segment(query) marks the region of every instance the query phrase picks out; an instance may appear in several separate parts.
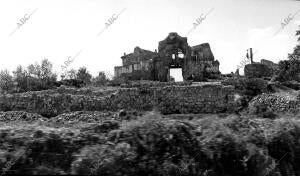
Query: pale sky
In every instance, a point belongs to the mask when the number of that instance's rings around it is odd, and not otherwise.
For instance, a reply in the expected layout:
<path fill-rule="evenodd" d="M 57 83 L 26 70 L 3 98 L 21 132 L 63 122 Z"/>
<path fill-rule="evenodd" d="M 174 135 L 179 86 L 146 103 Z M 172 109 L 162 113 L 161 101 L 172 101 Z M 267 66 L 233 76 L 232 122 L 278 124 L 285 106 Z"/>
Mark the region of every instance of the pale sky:
<path fill-rule="evenodd" d="M 286 57 L 297 44 L 295 32 L 300 24 L 300 11 L 278 34 L 274 35 L 281 27 L 284 19 L 300 10 L 300 1 L 286 0 L 0 0 L 0 20 L 1 24 L 0 33 L 0 69 L 8 68 L 11 72 L 20 64 L 24 66 L 48 58 L 54 65 L 55 72 L 59 72 L 62 65 L 70 56 L 74 56 L 81 51 L 69 68 L 77 69 L 83 65 L 95 76 L 99 71 L 105 71 L 113 74 L 113 67 L 122 65 L 120 57 L 125 53 L 131 53 L 136 46 L 153 51 L 158 48 L 158 42 L 166 38 L 169 32 L 175 32 L 184 37 L 192 27 L 197 18 L 213 9 L 203 22 L 194 29 L 188 36 L 188 42 L 191 47 L 203 43 L 209 43 L 215 58 L 219 60 L 221 73 L 229 73 L 235 70 L 246 54 L 246 50 L 251 47 L 258 51 L 253 60 L 258 61 L 263 58 L 276 62 Z M 96 35 L 103 30 L 105 25 L 112 16 L 123 11 L 115 21 L 98 36 Z M 11 35 L 10 34 L 17 28 L 17 24 L 26 14 L 30 14 L 35 11 L 25 23 Z"/>

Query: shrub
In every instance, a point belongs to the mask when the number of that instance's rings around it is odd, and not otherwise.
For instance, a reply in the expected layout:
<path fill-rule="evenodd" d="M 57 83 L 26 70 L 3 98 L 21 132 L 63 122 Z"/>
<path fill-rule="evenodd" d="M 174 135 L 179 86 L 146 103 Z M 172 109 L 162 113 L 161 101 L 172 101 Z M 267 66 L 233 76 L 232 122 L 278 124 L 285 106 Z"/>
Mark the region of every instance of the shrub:
<path fill-rule="evenodd" d="M 94 173 L 98 175 L 174 175 L 178 174 L 183 175 L 201 175 L 205 172 L 204 168 L 207 162 L 195 137 L 192 131 L 192 125 L 178 122 L 169 122 L 164 120 L 158 116 L 152 116 L 150 115 L 138 120 L 134 120 L 121 127 L 121 130 L 118 134 L 113 132 L 111 138 L 115 140 L 116 143 L 114 143 L 91 147 L 82 151 L 79 155 L 86 159 L 78 158 L 76 162 L 73 163 L 73 173 L 78 174 L 89 174 L 93 165 L 97 165 Z"/>
<path fill-rule="evenodd" d="M 300 128 L 298 120 L 283 118 L 274 120 L 253 118 L 253 116 L 242 116 L 234 115 L 224 118 L 209 116 L 194 121 L 180 120 L 175 120 L 169 117 L 164 118 L 156 113 L 152 113 L 136 120 L 122 122 L 120 129 L 113 121 L 101 125 L 95 124 L 86 127 L 82 126 L 77 130 L 62 128 L 58 130 L 51 128 L 37 128 L 32 130 L 32 126 L 15 129 L 11 127 L 1 127 L 0 132 L 0 165 L 2 169 L 6 162 L 12 159 L 16 161 L 7 174 L 70 174 L 116 176 L 126 175 L 131 176 L 137 175 L 166 176 L 182 175 L 187 176 L 277 176 L 300 175 Z"/>
<path fill-rule="evenodd" d="M 91 175 L 101 175 L 105 176 L 116 175 L 126 175 L 134 172 L 135 168 L 135 159 L 136 155 L 132 148 L 131 148 L 129 144 L 125 143 L 118 143 L 120 144 L 106 145 L 108 144 L 101 145 L 97 145 L 83 148 L 80 153 L 78 158 L 72 164 L 72 174 Z"/>
<path fill-rule="evenodd" d="M 127 78 L 123 77 L 113 77 L 113 79 L 109 81 L 108 85 L 111 86 L 121 86 L 123 84 L 128 84 L 129 82 L 129 81 Z"/>
<path fill-rule="evenodd" d="M 61 75 L 61 80 L 70 79 L 76 79 L 77 71 L 78 70 L 72 69 L 71 70 L 67 70 L 63 73 Z"/>
<path fill-rule="evenodd" d="M 77 79 L 82 81 L 86 84 L 90 84 L 91 82 L 92 75 L 87 71 L 87 68 L 83 67 L 82 67 L 77 71 L 76 78 Z"/>
<path fill-rule="evenodd" d="M 280 123 L 278 124 L 276 132 L 269 140 L 270 141 L 267 146 L 269 151 L 270 156 L 271 156 L 276 159 L 278 167 L 277 168 L 279 169 L 283 176 L 288 175 L 300 175 L 300 139 L 299 141 L 300 135 L 300 128 L 299 123 L 293 123 L 286 121 L 287 122 Z"/>
<path fill-rule="evenodd" d="M 99 72 L 99 73 L 96 77 L 92 79 L 92 84 L 95 86 L 103 86 L 107 84 L 109 80 L 108 79 L 105 73 L 103 72 Z"/>
<path fill-rule="evenodd" d="M 279 62 L 279 69 L 280 69 L 279 73 L 275 76 L 274 80 L 277 81 L 288 81 L 293 80 L 300 81 L 299 75 L 300 71 L 300 60 L 298 59 L 292 59 L 288 60 L 284 60 Z"/>
<path fill-rule="evenodd" d="M 60 87 L 61 85 L 73 87 L 80 88 L 84 86 L 85 86 L 85 84 L 82 80 L 74 79 L 65 79 L 57 82 Z"/>
<path fill-rule="evenodd" d="M 278 116 L 274 113 L 274 109 L 273 111 L 267 104 L 262 103 L 258 101 L 252 101 L 249 106 L 249 112 L 252 114 L 254 114 L 260 117 L 265 118 L 274 119 Z"/>

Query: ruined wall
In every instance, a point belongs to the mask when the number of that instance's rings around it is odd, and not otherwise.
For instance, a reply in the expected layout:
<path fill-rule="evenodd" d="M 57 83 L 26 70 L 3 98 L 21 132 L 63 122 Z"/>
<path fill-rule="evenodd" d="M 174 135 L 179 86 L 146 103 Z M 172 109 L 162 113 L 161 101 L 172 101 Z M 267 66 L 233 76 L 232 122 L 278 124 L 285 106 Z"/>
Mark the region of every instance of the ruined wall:
<path fill-rule="evenodd" d="M 234 97 L 235 92 L 233 86 L 211 85 L 198 86 L 178 86 L 137 88 L 124 88 L 117 90 L 113 93 L 101 96 L 91 94 L 87 95 L 83 94 L 82 95 L 78 94 L 74 95 L 69 93 L 56 93 L 50 94 L 44 91 L 23 93 L 18 94 L 2 95 L 0 97 L 0 111 L 6 111 L 19 110 L 36 113 L 40 114 L 47 117 L 51 117 L 66 112 L 86 110 L 89 111 L 117 110 L 124 109 L 149 110 L 153 109 L 155 107 L 165 114 L 174 113 L 210 113 L 219 112 L 234 111 L 235 104 Z"/>
<path fill-rule="evenodd" d="M 261 59 L 260 63 L 266 65 L 270 68 L 273 69 L 279 69 L 279 65 L 269 60 L 263 59 Z"/>
<path fill-rule="evenodd" d="M 247 64 L 244 69 L 244 73 L 246 77 L 251 77 L 249 78 L 257 77 L 255 78 L 266 77 L 272 77 L 275 73 L 279 71 L 279 65 L 269 60 L 263 59 L 261 59 L 260 63 L 257 63 Z"/>
<path fill-rule="evenodd" d="M 166 81 L 168 71 L 165 71 L 164 66 L 168 69 L 173 67 L 178 68 L 182 68 L 182 75 L 185 81 L 186 80 L 201 81 L 205 81 L 206 78 L 211 78 L 207 75 L 214 74 L 219 74 L 219 62 L 215 60 L 209 44 L 205 43 L 191 47 L 188 45 L 186 37 L 182 37 L 175 33 L 170 33 L 166 39 L 159 42 L 159 54 L 160 54 L 158 59 L 160 62 L 158 66 L 162 67 L 158 67 L 159 81 Z M 171 56 L 173 54 L 177 55 L 181 51 L 184 55 L 183 59 L 178 58 L 172 59 Z"/>
<path fill-rule="evenodd" d="M 120 76 L 126 79 L 131 80 L 151 80 L 152 78 L 152 74 L 151 70 L 148 70 L 143 69 L 139 70 L 133 70 L 132 72 L 128 73 L 124 73 L 120 74 Z"/>
<path fill-rule="evenodd" d="M 234 111 L 235 104 L 234 97 L 235 93 L 234 88 L 230 86 L 216 85 L 204 85 L 200 86 L 196 86 L 166 87 L 161 89 L 157 92 L 156 97 L 158 105 L 157 106 L 159 110 L 163 113 L 167 114 L 176 113 L 211 113 L 226 112 L 230 112 Z"/>
<path fill-rule="evenodd" d="M 136 63 L 135 63 L 131 65 L 122 66 L 118 67 L 115 67 L 115 76 L 120 77 L 120 76 L 124 76 L 129 75 L 126 77 L 132 77 L 129 79 L 135 80 L 139 80 L 146 77 L 148 79 L 152 78 L 151 77 L 152 62 L 148 60 L 147 60 Z M 139 78 L 139 74 L 142 73 L 142 74 Z"/>
<path fill-rule="evenodd" d="M 123 66 L 119 67 L 115 67 L 115 76 L 118 77 L 126 75 L 130 80 L 138 80 L 145 77 L 150 80 L 165 82 L 169 81 L 169 72 L 170 68 L 182 68 L 182 75 L 184 80 L 205 81 L 206 78 L 213 79 L 219 75 L 219 62 L 215 60 L 209 44 L 205 43 L 191 47 L 189 46 L 187 41 L 187 37 L 180 37 L 176 32 L 171 32 L 165 39 L 159 42 L 158 52 L 153 52 L 136 47 L 133 53 L 128 54 L 121 57 L 123 62 Z M 149 76 L 138 77 L 138 73 L 134 72 L 134 70 L 141 70 L 143 74 L 147 74 L 147 72 L 143 72 L 143 70 L 148 70 L 151 69 Z"/>
<path fill-rule="evenodd" d="M 253 63 L 251 64 L 247 64 L 244 68 L 244 73 L 246 77 L 253 78 L 270 77 L 273 75 L 272 71 L 267 65 L 260 63 Z"/>
<path fill-rule="evenodd" d="M 210 48 L 210 45 L 208 43 L 205 43 L 191 47 L 191 50 L 192 56 L 196 56 L 196 58 L 202 61 L 215 61 L 214 56 Z"/>
<path fill-rule="evenodd" d="M 207 72 L 212 73 L 220 73 L 219 68 L 219 62 L 217 61 L 206 61 L 205 63 L 209 65 L 206 69 Z"/>
<path fill-rule="evenodd" d="M 122 75 L 124 73 L 132 73 L 133 69 L 133 65 L 129 65 L 125 66 L 119 66 L 114 68 L 114 75 L 118 77 Z"/>
<path fill-rule="evenodd" d="M 152 59 L 156 53 L 151 51 L 142 49 L 138 47 L 135 47 L 134 50 L 134 52 L 127 55 L 122 56 L 121 59 L 122 57 L 122 62 L 123 66 L 130 65 L 143 61 Z"/>
<path fill-rule="evenodd" d="M 123 75 L 123 74 L 127 75 L 131 74 L 135 74 L 136 76 L 133 75 L 131 79 L 133 80 L 137 80 L 141 79 L 146 76 L 143 76 L 140 78 L 133 79 L 138 75 L 139 72 L 135 72 L 135 71 L 139 71 L 149 75 L 150 78 L 151 74 L 148 74 L 148 70 L 150 72 L 151 67 L 152 63 L 152 59 L 156 56 L 156 53 L 146 50 L 144 50 L 138 47 L 137 46 L 134 50 L 134 53 L 129 54 L 121 57 L 123 66 L 118 66 L 114 68 L 114 73 L 116 77 L 119 77 Z M 149 80 L 148 76 L 147 77 Z"/>
<path fill-rule="evenodd" d="M 182 72 L 183 72 L 183 78 L 186 80 L 201 81 L 205 81 L 205 71 L 207 67 L 205 64 L 199 62 L 195 62 L 190 60 L 187 60 Z"/>

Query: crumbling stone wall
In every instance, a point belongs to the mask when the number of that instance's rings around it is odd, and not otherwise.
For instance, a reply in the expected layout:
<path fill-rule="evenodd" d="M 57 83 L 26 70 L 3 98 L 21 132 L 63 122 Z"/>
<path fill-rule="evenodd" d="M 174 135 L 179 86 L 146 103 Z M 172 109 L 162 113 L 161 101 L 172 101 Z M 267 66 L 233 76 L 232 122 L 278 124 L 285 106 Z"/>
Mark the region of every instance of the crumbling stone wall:
<path fill-rule="evenodd" d="M 46 91 L 32 92 L 4 95 L 0 96 L 0 111 L 17 111 L 17 110 L 37 113 L 47 117 L 55 116 L 62 113 L 76 111 L 93 111 L 114 110 L 116 111 L 121 109 L 136 110 L 151 110 L 155 108 L 166 114 L 175 113 L 212 113 L 219 112 L 234 111 L 235 103 L 234 96 L 235 92 L 233 86 L 213 85 L 199 85 L 195 86 L 178 86 L 156 87 L 124 88 L 117 90 L 113 93 L 101 96 L 92 94 L 88 95 L 84 95 L 63 93 L 56 93 L 50 94 Z"/>
<path fill-rule="evenodd" d="M 219 62 L 214 60 L 213 54 L 208 43 L 204 43 L 196 46 L 191 47 L 188 45 L 187 38 L 179 36 L 177 33 L 170 33 L 165 40 L 159 42 L 159 57 L 154 59 L 155 65 L 157 69 L 158 75 L 158 81 L 168 81 L 169 69 L 172 68 L 182 68 L 182 75 L 184 80 L 205 81 L 206 76 L 210 74 L 219 74 Z M 179 54 L 183 54 L 184 56 L 183 58 L 179 58 Z"/>
<path fill-rule="evenodd" d="M 230 112 L 234 111 L 236 106 L 234 98 L 235 92 L 233 86 L 213 85 L 204 85 L 200 86 L 189 86 L 173 87 L 171 86 L 162 88 L 156 92 L 157 106 L 160 111 L 165 114 L 180 113 L 211 113 Z"/>
<path fill-rule="evenodd" d="M 129 54 L 125 54 L 121 57 L 122 59 L 122 66 L 119 66 L 115 67 L 115 73 L 114 73 L 116 77 L 124 76 L 130 78 L 128 79 L 134 80 L 145 79 L 145 76 L 139 77 L 138 71 L 139 72 L 143 72 L 141 73 L 147 74 L 146 78 L 151 80 L 151 73 L 150 75 L 152 64 L 152 58 L 153 60 L 155 56 L 156 58 L 157 53 L 147 50 L 142 49 L 138 47 L 135 47 L 134 52 Z M 130 76 L 133 75 L 135 76 Z"/>
<path fill-rule="evenodd" d="M 273 73 L 271 69 L 266 65 L 261 63 L 254 63 L 250 64 L 247 64 L 244 69 L 244 73 L 246 77 L 253 78 L 270 77 L 272 77 Z"/>
<path fill-rule="evenodd" d="M 273 72 L 275 72 L 279 70 L 279 65 L 269 60 L 263 59 L 261 59 L 260 63 L 265 65 L 269 67 Z"/>
<path fill-rule="evenodd" d="M 179 36 L 176 32 L 171 32 L 165 39 L 159 42 L 158 51 L 153 52 L 141 49 L 137 47 L 135 48 L 134 53 L 128 54 L 121 57 L 123 61 L 123 66 L 115 67 L 115 77 L 125 77 L 131 80 L 139 80 L 143 79 L 150 80 L 165 82 L 170 81 L 170 68 L 182 68 L 182 75 L 184 80 L 203 81 L 207 78 L 212 79 L 216 78 L 220 75 L 219 66 L 220 63 L 215 59 L 209 44 L 205 43 L 191 47 L 189 46 L 187 41 L 187 37 L 183 37 Z"/>

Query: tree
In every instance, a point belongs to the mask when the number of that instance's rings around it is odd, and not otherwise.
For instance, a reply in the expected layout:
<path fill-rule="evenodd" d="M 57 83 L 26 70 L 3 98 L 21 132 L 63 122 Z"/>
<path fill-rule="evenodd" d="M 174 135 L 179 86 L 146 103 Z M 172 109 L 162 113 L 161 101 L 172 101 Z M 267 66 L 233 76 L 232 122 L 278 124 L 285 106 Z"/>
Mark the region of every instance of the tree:
<path fill-rule="evenodd" d="M 288 55 L 289 60 L 284 60 L 279 62 L 279 71 L 274 80 L 285 81 L 293 80 L 300 81 L 300 75 L 299 77 L 300 69 L 300 29 L 296 31 L 296 36 L 299 36 L 297 40 L 299 42 L 294 49 L 293 53 Z"/>
<path fill-rule="evenodd" d="M 108 80 L 112 80 L 114 76 L 115 75 L 108 71 L 105 72 L 106 77 Z"/>
<path fill-rule="evenodd" d="M 40 78 L 41 76 L 41 68 L 39 64 L 37 63 L 33 64 L 30 64 L 27 68 L 29 76 L 36 78 Z"/>
<path fill-rule="evenodd" d="M 300 26 L 299 25 L 299 30 L 297 31 L 296 32 L 296 36 L 298 36 L 297 42 L 298 40 L 298 44 L 294 49 L 294 53 L 292 54 L 299 56 L 300 56 Z"/>
<path fill-rule="evenodd" d="M 108 79 L 105 73 L 103 72 L 99 72 L 97 76 L 98 77 L 96 77 L 92 79 L 93 85 L 97 86 L 101 86 L 105 85 L 108 81 Z"/>
<path fill-rule="evenodd" d="M 13 88 L 13 78 L 10 74 L 8 70 L 4 69 L 6 70 L 1 70 L 0 73 L 0 88 L 1 92 L 10 92 Z"/>
<path fill-rule="evenodd" d="M 47 59 L 43 59 L 41 62 L 41 64 L 36 63 L 34 64 L 30 64 L 27 68 L 28 75 L 31 77 L 39 79 L 44 81 L 55 80 L 57 76 L 52 71 L 53 66 L 51 62 Z"/>
<path fill-rule="evenodd" d="M 16 91 L 21 92 L 28 91 L 27 80 L 28 74 L 26 70 L 27 69 L 25 69 L 20 65 L 15 69 L 17 70 L 13 71 L 13 78 L 14 80 L 17 84 L 17 88 L 18 90 Z"/>
<path fill-rule="evenodd" d="M 36 91 L 49 89 L 53 87 L 57 78 L 57 75 L 52 72 L 52 68 L 53 66 L 51 62 L 47 59 L 43 59 L 40 64 L 36 63 L 34 64 L 30 64 L 27 68 L 27 70 L 21 66 L 18 66 L 14 72 L 12 73 L 14 74 L 13 78 L 14 80 L 17 84 L 17 92 Z"/>
<path fill-rule="evenodd" d="M 76 79 L 83 81 L 85 84 L 90 84 L 91 82 L 92 75 L 87 71 L 87 68 L 83 67 L 79 68 L 79 69 L 76 75 Z"/>
<path fill-rule="evenodd" d="M 47 81 L 55 79 L 56 81 L 56 76 L 57 78 L 56 73 L 55 75 L 52 71 L 53 66 L 51 62 L 47 59 L 43 59 L 41 62 L 40 69 L 40 76 L 39 78 L 43 80 L 47 80 Z"/>
<path fill-rule="evenodd" d="M 62 74 L 61 77 L 62 80 L 67 79 L 76 79 L 77 75 L 77 70 L 73 69 L 69 70 Z"/>
<path fill-rule="evenodd" d="M 297 42 L 298 40 L 298 45 L 296 45 L 296 47 L 294 49 L 293 53 L 288 55 L 289 59 L 293 59 L 293 60 L 297 59 L 300 60 L 300 27 L 299 25 L 299 30 L 296 31 L 296 36 L 298 36 Z"/>

